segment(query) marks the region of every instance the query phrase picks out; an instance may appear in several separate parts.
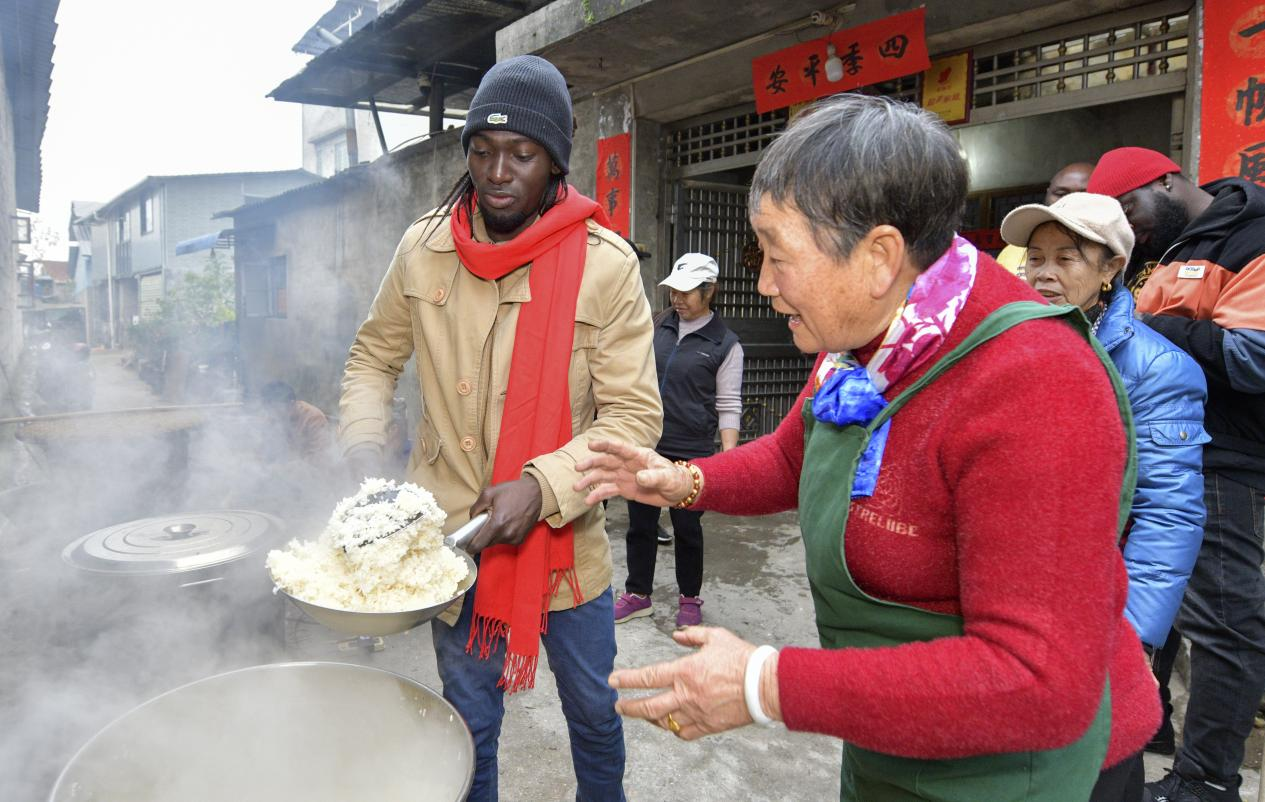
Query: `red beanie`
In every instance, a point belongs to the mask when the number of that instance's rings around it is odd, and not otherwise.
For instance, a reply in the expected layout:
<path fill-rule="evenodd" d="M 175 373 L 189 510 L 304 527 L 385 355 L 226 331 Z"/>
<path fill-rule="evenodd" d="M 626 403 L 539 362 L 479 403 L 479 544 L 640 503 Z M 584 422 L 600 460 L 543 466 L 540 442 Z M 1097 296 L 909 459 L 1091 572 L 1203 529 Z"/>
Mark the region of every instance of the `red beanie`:
<path fill-rule="evenodd" d="M 1153 150 L 1137 147 L 1121 147 L 1105 153 L 1099 160 L 1089 179 L 1087 192 L 1111 196 L 1116 198 L 1169 174 L 1181 172 L 1181 168 L 1167 156 Z"/>

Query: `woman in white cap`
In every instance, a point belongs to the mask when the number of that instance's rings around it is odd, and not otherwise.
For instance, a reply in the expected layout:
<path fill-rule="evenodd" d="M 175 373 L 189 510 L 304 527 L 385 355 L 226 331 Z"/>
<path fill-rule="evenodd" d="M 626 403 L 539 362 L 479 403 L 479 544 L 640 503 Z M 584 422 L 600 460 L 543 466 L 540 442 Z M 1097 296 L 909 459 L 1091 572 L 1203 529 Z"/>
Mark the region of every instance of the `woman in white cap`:
<path fill-rule="evenodd" d="M 1165 646 L 1202 540 L 1205 511 L 1202 476 L 1202 444 L 1210 441 L 1202 425 L 1207 389 L 1203 373 L 1188 355 L 1135 317 L 1133 297 L 1118 279 L 1132 252 L 1134 236 L 1121 205 L 1111 196 L 1072 192 L 1050 206 L 1031 204 L 1014 209 L 1003 221 L 1000 232 L 1008 243 L 1027 248 L 1026 279 L 1049 303 L 1078 306 L 1089 318 L 1096 336 L 1120 374 L 1132 408 L 1137 445 L 1138 474 L 1129 527 L 1122 547 L 1130 579 L 1125 614 L 1150 655 Z M 1172 754 L 1172 729 L 1166 714 L 1160 732 L 1147 748 Z M 1160 690 L 1166 713 L 1171 712 L 1166 688 Z M 1140 786 L 1141 763 L 1138 759 L 1136 783 Z"/>
<path fill-rule="evenodd" d="M 660 284 L 668 288 L 671 306 L 656 318 L 654 347 L 660 394 L 663 401 L 663 434 L 655 450 L 671 460 L 687 460 L 713 454 L 718 429 L 722 451 L 737 446 L 741 412 L 743 351 L 737 337 L 711 308 L 716 296 L 719 268 L 715 259 L 703 253 L 686 253 L 677 260 L 669 276 Z M 626 590 L 615 603 L 615 623 L 653 614 L 651 602 L 658 542 L 657 533 L 661 508 L 628 501 L 629 525 L 626 538 L 628 571 Z M 701 511 L 673 508 L 670 512 L 675 538 L 676 575 L 679 593 L 676 626 L 681 627 L 701 624 L 703 557 Z"/>

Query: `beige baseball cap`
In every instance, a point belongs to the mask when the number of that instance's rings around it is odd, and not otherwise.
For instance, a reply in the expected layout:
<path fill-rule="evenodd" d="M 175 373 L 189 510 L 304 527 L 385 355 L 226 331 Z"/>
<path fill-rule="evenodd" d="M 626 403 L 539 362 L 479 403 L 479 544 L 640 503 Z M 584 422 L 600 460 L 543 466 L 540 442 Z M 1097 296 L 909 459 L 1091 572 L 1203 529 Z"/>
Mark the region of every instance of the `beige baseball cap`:
<path fill-rule="evenodd" d="M 1044 223 L 1055 221 L 1088 240 L 1105 245 L 1112 253 L 1129 259 L 1134 243 L 1134 234 L 1119 201 L 1109 196 L 1085 192 L 1068 193 L 1052 205 L 1030 204 L 1014 208 L 1001 223 L 1001 236 L 1007 243 L 1025 248 L 1034 230 Z"/>
<path fill-rule="evenodd" d="M 665 286 L 683 292 L 690 291 L 705 283 L 712 283 L 716 281 L 719 273 L 719 266 L 713 257 L 700 253 L 686 253 L 676 261 L 668 277 L 660 282 L 660 286 Z"/>

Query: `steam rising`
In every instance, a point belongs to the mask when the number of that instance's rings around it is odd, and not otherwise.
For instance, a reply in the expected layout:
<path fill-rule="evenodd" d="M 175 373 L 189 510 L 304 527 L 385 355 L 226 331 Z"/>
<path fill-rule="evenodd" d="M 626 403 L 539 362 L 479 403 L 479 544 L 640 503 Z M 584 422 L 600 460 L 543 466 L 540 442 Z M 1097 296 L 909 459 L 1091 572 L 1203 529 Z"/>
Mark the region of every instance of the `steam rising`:
<path fill-rule="evenodd" d="M 0 496 L 0 637 L 5 645 L 0 670 L 0 717 L 8 734 L 0 742 L 0 798 L 18 800 L 45 800 L 59 771 L 79 747 L 108 722 L 162 691 L 230 669 L 286 659 L 284 606 L 270 591 L 263 565 L 264 553 L 289 534 L 312 533 L 343 491 L 341 473 L 293 461 L 277 463 L 266 460 L 277 444 L 261 415 L 235 410 L 211 415 L 195 428 L 148 432 L 131 427 L 117 436 L 50 439 L 34 450 L 45 468 L 36 481 Z M 290 526 L 249 556 L 215 569 L 163 576 L 117 576 L 91 573 L 71 567 L 61 558 L 64 547 L 91 531 L 140 518 L 224 508 L 251 509 L 280 516 Z"/>
<path fill-rule="evenodd" d="M 250 408 L 208 413 L 197 425 L 166 428 L 154 422 L 74 438 L 59 432 L 21 449 L 19 464 L 32 467 L 16 489 L 0 488 L 0 686 L 0 799 L 46 800 L 59 771 L 84 743 L 111 721 L 162 692 L 227 670 L 287 659 L 283 601 L 269 593 L 263 555 L 290 537 L 314 539 L 337 500 L 355 490 L 334 459 L 325 465 L 273 459 L 285 444 Z M 459 138 L 446 134 L 349 173 L 333 200 L 303 200 L 237 216 L 237 266 L 287 257 L 286 318 L 239 317 L 242 386 L 204 376 L 185 404 L 207 403 L 254 392 L 273 379 L 289 382 L 302 399 L 336 415 L 339 384 L 348 349 L 405 229 L 446 195 L 463 168 Z M 90 574 L 67 565 L 60 555 L 67 545 L 92 531 L 141 518 L 215 509 L 247 509 L 276 515 L 288 524 L 275 542 L 228 566 L 190 576 L 131 577 Z M 420 405 L 410 365 L 398 388 L 416 421 Z M 275 236 L 251 239 L 250 224 L 274 222 Z M 214 581 L 182 588 L 189 579 Z"/>

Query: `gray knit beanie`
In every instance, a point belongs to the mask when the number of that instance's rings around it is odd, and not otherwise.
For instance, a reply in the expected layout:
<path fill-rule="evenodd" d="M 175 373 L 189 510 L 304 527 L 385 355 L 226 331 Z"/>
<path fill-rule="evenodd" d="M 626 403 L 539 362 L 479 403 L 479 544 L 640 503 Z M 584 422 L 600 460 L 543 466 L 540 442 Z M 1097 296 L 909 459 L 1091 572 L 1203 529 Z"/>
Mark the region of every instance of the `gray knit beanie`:
<path fill-rule="evenodd" d="M 484 76 L 472 100 L 461 138 L 464 151 L 468 153 L 470 140 L 474 134 L 486 130 L 503 130 L 516 132 L 529 137 L 543 146 L 563 173 L 569 172 L 569 160 L 572 144 L 573 118 L 571 99 L 563 75 L 549 62 L 534 55 L 523 55 L 495 64 Z"/>

